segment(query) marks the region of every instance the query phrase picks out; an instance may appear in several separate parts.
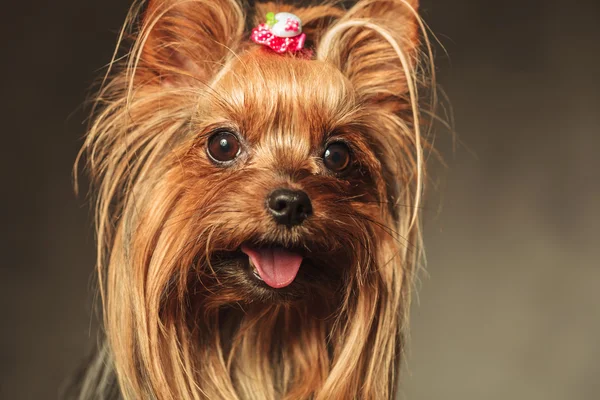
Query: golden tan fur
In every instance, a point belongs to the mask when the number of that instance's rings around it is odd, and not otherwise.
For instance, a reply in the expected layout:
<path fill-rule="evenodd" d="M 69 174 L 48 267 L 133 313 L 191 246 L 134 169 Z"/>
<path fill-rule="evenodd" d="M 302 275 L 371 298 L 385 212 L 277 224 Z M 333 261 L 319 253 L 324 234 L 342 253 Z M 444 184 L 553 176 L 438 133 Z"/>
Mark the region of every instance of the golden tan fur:
<path fill-rule="evenodd" d="M 331 3 L 303 9 L 287 5 L 257 4 L 253 25 L 269 10 L 292 11 L 301 18 L 315 53 L 313 59 L 272 54 L 247 40 L 245 9 L 234 0 L 154 0 L 142 11 L 135 5 L 123 36 L 132 36 L 132 48 L 125 58 L 114 62 L 97 99 L 94 119 L 82 150 L 95 188 L 99 278 L 107 343 L 103 358 L 115 371 L 122 396 L 127 399 L 392 399 L 406 330 L 412 280 L 420 253 L 419 210 L 424 173 L 418 90 L 425 83 L 420 62 L 417 0 L 362 0 L 348 12 Z M 248 238 L 292 245 L 305 244 L 308 237 L 323 265 L 332 266 L 322 284 L 304 287 L 302 300 L 281 298 L 249 287 L 236 272 L 218 265 L 213 255 L 235 250 Z M 280 184 L 308 191 L 315 207 L 314 220 L 300 231 L 282 231 L 265 220 L 262 209 L 249 206 L 261 201 L 271 188 Z M 223 125 L 242 133 L 251 153 L 229 170 L 215 170 L 203 152 L 207 136 Z M 332 135 L 353 144 L 358 173 L 342 179 L 327 174 L 315 150 Z M 102 398 L 103 387 L 87 385 L 81 398 Z"/>

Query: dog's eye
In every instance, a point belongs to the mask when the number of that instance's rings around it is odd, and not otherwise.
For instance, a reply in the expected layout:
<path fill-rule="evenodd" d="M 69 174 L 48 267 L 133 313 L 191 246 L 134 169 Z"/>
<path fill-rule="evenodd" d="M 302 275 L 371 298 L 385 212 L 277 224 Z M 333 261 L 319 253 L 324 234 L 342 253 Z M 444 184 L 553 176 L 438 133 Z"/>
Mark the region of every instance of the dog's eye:
<path fill-rule="evenodd" d="M 240 143 L 235 135 L 226 131 L 221 131 L 214 134 L 208 141 L 208 155 L 214 160 L 218 162 L 226 162 L 234 160 L 238 155 L 240 151 Z"/>
<path fill-rule="evenodd" d="M 350 151 L 347 145 L 341 142 L 337 142 L 331 144 L 327 147 L 323 156 L 324 165 L 330 170 L 334 172 L 341 172 L 347 168 L 350 163 Z"/>

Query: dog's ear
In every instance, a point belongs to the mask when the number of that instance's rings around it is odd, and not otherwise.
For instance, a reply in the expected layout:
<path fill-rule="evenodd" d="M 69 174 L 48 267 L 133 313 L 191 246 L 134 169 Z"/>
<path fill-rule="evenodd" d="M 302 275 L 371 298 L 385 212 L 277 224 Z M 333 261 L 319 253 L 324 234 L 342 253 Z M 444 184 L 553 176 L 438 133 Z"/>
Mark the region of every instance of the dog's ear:
<path fill-rule="evenodd" d="M 245 22 L 244 13 L 238 1 L 234 0 L 150 0 L 141 20 L 141 27 L 137 43 L 140 56 L 137 72 L 146 78 L 159 77 L 162 83 L 175 84 L 184 81 L 195 81 L 206 82 L 218 71 L 225 59 L 232 54 L 243 35 Z"/>
<path fill-rule="evenodd" d="M 408 92 L 407 78 L 415 67 L 419 44 L 419 33 L 418 0 L 360 0 L 349 12 L 327 31 L 318 48 L 318 58 L 335 64 L 352 83 L 357 93 L 363 101 L 374 102 L 395 108 L 400 105 L 399 99 L 406 99 Z"/>

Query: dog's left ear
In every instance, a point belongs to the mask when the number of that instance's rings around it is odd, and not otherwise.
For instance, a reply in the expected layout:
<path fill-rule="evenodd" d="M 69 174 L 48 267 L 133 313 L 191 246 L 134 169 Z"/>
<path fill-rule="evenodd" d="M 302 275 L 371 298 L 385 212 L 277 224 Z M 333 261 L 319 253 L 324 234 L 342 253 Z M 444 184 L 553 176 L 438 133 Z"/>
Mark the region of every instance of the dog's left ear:
<path fill-rule="evenodd" d="M 418 54 L 419 34 L 418 0 L 361 0 L 325 33 L 318 48 L 317 57 L 336 65 L 352 83 L 361 100 L 396 109 L 406 100 L 408 93 L 407 77 L 412 76 Z"/>
<path fill-rule="evenodd" d="M 142 18 L 142 23 L 138 39 L 139 50 L 141 55 L 137 72 L 147 78 L 160 77 L 161 82 L 173 84 L 183 81 L 195 81 L 206 82 L 218 71 L 222 64 L 237 46 L 243 35 L 245 22 L 244 13 L 238 0 L 150 0 Z"/>

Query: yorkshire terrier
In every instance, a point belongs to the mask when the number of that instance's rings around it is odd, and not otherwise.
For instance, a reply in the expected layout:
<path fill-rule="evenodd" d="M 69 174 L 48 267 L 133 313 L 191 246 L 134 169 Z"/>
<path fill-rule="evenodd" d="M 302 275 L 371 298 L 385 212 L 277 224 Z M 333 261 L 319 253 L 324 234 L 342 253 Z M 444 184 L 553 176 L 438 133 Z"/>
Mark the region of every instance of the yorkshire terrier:
<path fill-rule="evenodd" d="M 96 202 L 99 284 L 105 340 L 80 381 L 79 399 L 288 399 L 393 399 L 405 340 L 412 282 L 420 251 L 419 213 L 425 172 L 421 117 L 423 106 L 418 94 L 428 80 L 422 60 L 427 56 L 424 26 L 417 13 L 418 0 L 360 0 L 349 8 L 337 2 L 297 6 L 272 2 L 249 4 L 234 0 L 150 0 L 133 6 L 118 44 L 132 43 L 123 57 L 117 51 L 95 102 L 94 115 L 81 155 L 86 158 Z"/>

